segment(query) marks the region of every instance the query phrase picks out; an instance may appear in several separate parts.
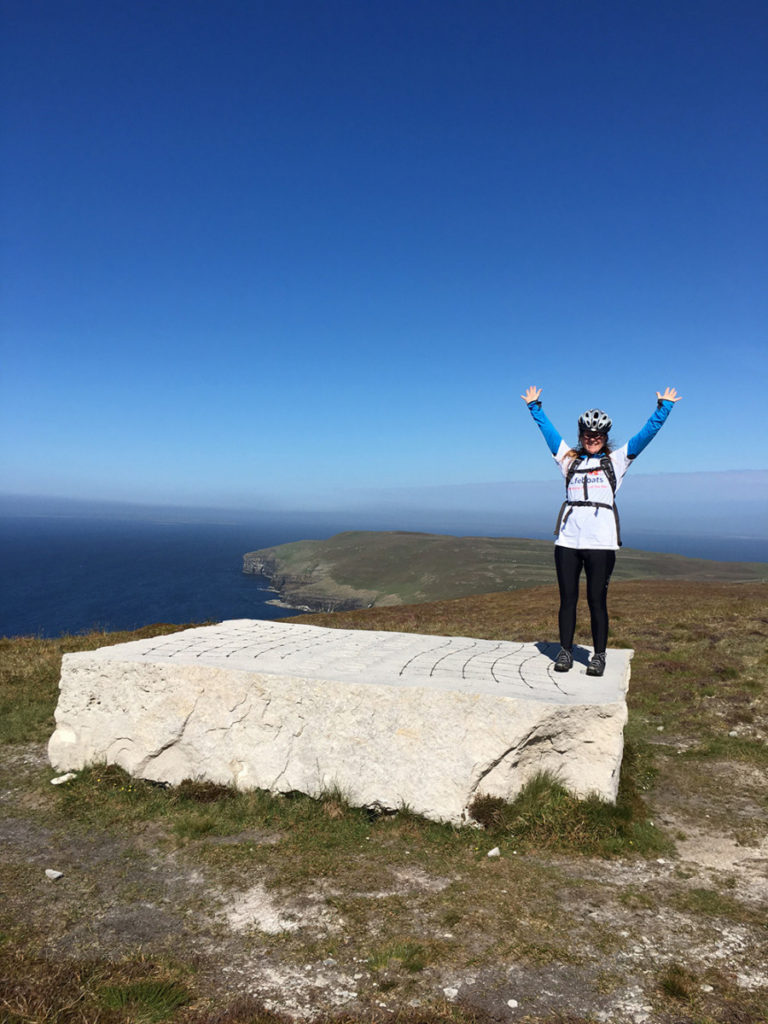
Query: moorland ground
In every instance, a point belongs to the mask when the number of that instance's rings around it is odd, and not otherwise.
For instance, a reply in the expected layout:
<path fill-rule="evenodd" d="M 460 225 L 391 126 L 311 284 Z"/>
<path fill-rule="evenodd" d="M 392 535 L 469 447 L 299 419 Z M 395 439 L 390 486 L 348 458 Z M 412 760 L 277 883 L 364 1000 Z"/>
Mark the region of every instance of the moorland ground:
<path fill-rule="evenodd" d="M 111 1024 L 167 1020 L 197 1024 L 269 1024 L 285 1014 L 315 1021 L 483 1022 L 709 1024 L 751 1024 L 768 1019 L 766 767 L 768 763 L 768 584 L 657 582 L 613 583 L 611 646 L 634 647 L 622 784 L 617 807 L 572 799 L 549 780 L 539 780 L 513 806 L 486 808 L 487 830 L 455 830 L 402 813 L 379 816 L 346 806 L 342 795 L 275 797 L 263 792 L 239 793 L 193 779 L 170 791 L 130 778 L 118 769 L 96 766 L 55 788 L 44 748 L 53 726 L 61 654 L 181 627 L 154 627 L 137 633 L 0 640 L 0 836 L 0 1021 Z M 527 640 L 556 636 L 554 587 L 539 588 L 438 602 L 301 618 L 322 625 Z M 64 872 L 57 882 L 45 877 L 47 867 Z"/>
<path fill-rule="evenodd" d="M 426 602 L 545 585 L 553 578 L 553 544 L 549 541 L 520 538 L 456 536 L 398 531 L 348 531 L 323 540 L 302 540 L 244 554 L 244 571 L 265 572 L 287 605 L 316 612 Z M 768 573 L 765 563 L 725 562 L 624 548 L 614 570 L 613 581 L 637 579 L 684 580 L 694 582 L 766 582 Z"/>

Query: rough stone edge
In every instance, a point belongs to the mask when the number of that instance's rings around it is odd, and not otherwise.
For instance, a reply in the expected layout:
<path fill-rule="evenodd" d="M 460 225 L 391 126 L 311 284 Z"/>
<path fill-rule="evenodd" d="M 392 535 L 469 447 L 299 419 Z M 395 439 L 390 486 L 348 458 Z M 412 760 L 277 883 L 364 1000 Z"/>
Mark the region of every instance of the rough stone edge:
<path fill-rule="evenodd" d="M 463 806 L 448 814 L 429 814 L 429 808 L 413 807 L 417 812 L 436 819 L 460 823 L 467 819 L 467 808 L 475 796 L 487 793 L 512 799 L 532 774 L 541 769 L 552 770 L 575 795 L 583 797 L 595 792 L 604 799 L 616 800 L 623 749 L 623 729 L 627 719 L 626 700 L 602 704 L 549 705 L 543 702 L 537 705 L 540 721 L 526 741 L 514 743 L 473 779 L 469 779 Z M 562 752 L 553 757 L 542 756 L 536 745 L 553 740 L 540 725 L 547 720 L 547 711 L 553 720 L 582 716 L 621 720 L 613 728 L 614 739 L 612 757 L 615 766 L 607 783 L 599 787 L 579 787 L 575 771 L 570 771 Z M 60 711 L 61 699 L 56 710 L 56 728 L 49 742 L 49 758 L 56 769 L 80 769 L 88 763 L 121 763 L 120 755 L 109 757 L 108 751 L 117 741 L 112 737 L 102 751 L 97 749 L 88 757 L 71 757 L 75 752 L 75 743 L 69 748 L 64 736 L 68 727 Z M 399 688 L 378 684 L 358 684 L 363 689 L 361 696 L 376 691 L 387 694 L 391 701 L 401 700 L 405 691 L 418 692 L 427 704 L 448 699 L 450 694 L 465 699 L 472 697 L 461 691 L 444 691 L 440 694 L 420 687 Z M 206 666 L 197 666 L 193 675 L 219 674 L 230 675 L 234 672 L 244 680 L 264 688 L 272 684 L 283 687 L 287 677 L 263 675 L 236 670 L 216 670 Z M 178 742 L 195 710 L 195 699 L 178 732 L 159 745 L 158 754 Z M 156 755 L 148 756 L 139 772 L 122 758 L 124 767 L 139 777 L 159 779 L 148 769 Z M 155 665 L 154 669 L 161 674 L 183 677 L 189 672 L 189 666 Z M 88 663 L 89 652 L 79 652 L 69 656 L 73 668 L 80 662 Z M 238 777 L 224 778 L 220 776 L 215 780 L 236 786 L 240 783 Z M 488 698 L 513 705 L 523 703 L 514 698 Z M 630 666 L 627 658 L 623 694 L 627 693 Z M 574 740 L 576 747 L 588 748 L 588 743 L 576 736 Z M 343 690 L 352 692 L 355 684 L 337 683 Z M 137 672 L 136 662 L 126 662 L 123 666 Z M 257 782 L 247 788 L 273 788 Z M 344 789 L 346 779 L 332 779 Z M 63 666 L 61 685 L 65 682 L 66 673 Z M 118 666 L 121 662 L 111 661 L 109 665 Z M 198 686 L 198 701 L 202 694 Z M 516 772 L 514 782 L 510 777 Z"/>

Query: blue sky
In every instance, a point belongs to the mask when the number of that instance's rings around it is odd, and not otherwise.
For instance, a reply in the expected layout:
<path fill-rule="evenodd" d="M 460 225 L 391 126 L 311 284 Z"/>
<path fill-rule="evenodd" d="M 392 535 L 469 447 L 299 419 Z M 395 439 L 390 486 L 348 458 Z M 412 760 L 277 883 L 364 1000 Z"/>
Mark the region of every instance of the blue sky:
<path fill-rule="evenodd" d="M 569 436 L 582 409 L 602 405 L 614 418 L 616 440 L 626 440 L 653 410 L 656 389 L 675 385 L 684 397 L 643 459 L 643 474 L 766 469 L 766 131 L 768 8 L 762 0 L 467 2 L 420 0 L 164 0 L 4 0 L 2 59 L 2 410 L 4 492 L 182 503 L 310 505 L 353 490 L 549 479 L 554 467 L 518 395 L 528 383 L 540 385 L 550 418 Z"/>

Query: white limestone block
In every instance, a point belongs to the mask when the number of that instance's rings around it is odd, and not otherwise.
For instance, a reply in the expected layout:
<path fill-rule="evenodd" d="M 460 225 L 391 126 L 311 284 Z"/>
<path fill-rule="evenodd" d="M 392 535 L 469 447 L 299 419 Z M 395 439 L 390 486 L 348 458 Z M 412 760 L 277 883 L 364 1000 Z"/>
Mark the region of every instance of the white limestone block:
<path fill-rule="evenodd" d="M 56 770 L 78 770 L 91 763 L 116 763 L 135 776 L 177 784 L 185 778 L 199 778 L 237 787 L 317 794 L 337 786 L 355 806 L 407 807 L 428 818 L 456 823 L 466 820 L 468 806 L 477 795 L 487 794 L 512 799 L 537 770 L 552 770 L 573 793 L 615 800 L 621 763 L 631 651 L 609 651 L 606 675 L 596 678 L 584 674 L 589 650 L 579 649 L 572 672 L 553 673 L 557 645 L 387 632 L 348 630 L 254 620 L 238 620 L 64 656 L 55 731 L 49 743 L 49 759 Z"/>

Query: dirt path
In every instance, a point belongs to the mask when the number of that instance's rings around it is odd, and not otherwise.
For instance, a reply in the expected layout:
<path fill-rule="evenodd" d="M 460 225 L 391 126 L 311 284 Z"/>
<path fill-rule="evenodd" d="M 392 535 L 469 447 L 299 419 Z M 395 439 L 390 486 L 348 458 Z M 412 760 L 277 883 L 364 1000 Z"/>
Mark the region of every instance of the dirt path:
<path fill-rule="evenodd" d="M 449 862 L 385 865 L 376 879 L 317 877 L 276 888 L 274 865 L 284 839 L 279 832 L 263 829 L 178 842 L 164 822 L 141 822 L 128 829 L 89 828 L 61 817 L 47 783 L 52 774 L 40 746 L 5 748 L 0 775 L 3 924 L 5 939 L 55 960 L 114 959 L 142 955 L 195 965 L 196 989 L 211 1001 L 229 1001 L 237 993 L 255 997 L 270 1009 L 306 1019 L 327 1012 L 390 1014 L 407 1006 L 462 1006 L 500 1021 L 571 1020 L 626 1022 L 763 1020 L 768 978 L 765 919 L 768 906 L 768 818 L 762 774 L 751 767 L 715 764 L 698 790 L 690 788 L 690 768 L 665 753 L 654 799 L 654 813 L 677 843 L 677 855 L 648 861 L 526 856 L 504 847 L 501 857 L 465 871 Z M 221 871 L 222 858 L 237 844 L 254 850 L 253 868 Z M 473 906 L 470 889 L 481 871 L 493 888 L 497 901 Z M 422 963 L 408 962 L 410 946 L 427 952 Z M 45 876 L 46 868 L 64 872 L 55 883 Z M 370 840 L 383 843 L 384 828 Z M 681 995 L 669 996 L 676 979 Z"/>

